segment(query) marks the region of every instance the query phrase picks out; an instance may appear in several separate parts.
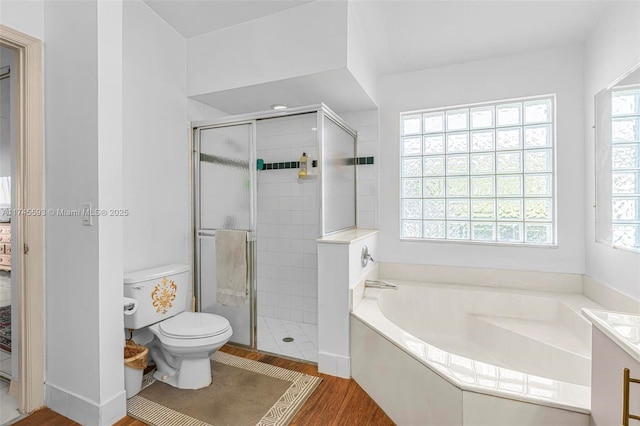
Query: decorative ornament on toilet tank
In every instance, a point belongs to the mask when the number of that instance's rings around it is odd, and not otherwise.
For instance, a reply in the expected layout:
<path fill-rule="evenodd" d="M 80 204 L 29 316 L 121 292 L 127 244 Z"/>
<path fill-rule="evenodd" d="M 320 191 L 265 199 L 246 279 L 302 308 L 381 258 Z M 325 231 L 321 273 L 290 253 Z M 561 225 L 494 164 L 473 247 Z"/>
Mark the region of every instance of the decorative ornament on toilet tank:
<path fill-rule="evenodd" d="M 157 284 L 151 294 L 152 301 L 157 313 L 165 315 L 172 307 L 174 299 L 175 301 L 177 290 L 177 286 L 173 280 L 169 280 L 165 277 L 163 277 L 160 283 Z"/>

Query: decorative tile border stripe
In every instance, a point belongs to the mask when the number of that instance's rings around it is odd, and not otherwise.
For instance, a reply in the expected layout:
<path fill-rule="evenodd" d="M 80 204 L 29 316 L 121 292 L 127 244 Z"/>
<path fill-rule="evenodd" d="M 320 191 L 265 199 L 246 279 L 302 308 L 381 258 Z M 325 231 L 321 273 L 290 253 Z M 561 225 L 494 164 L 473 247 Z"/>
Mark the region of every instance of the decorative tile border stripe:
<path fill-rule="evenodd" d="M 236 356 L 218 350 L 210 357 L 214 361 L 293 383 L 265 414 L 256 426 L 283 426 L 288 424 L 299 408 L 321 382 L 321 378 L 256 361 Z M 127 401 L 127 410 L 128 414 L 146 423 L 165 426 L 214 426 L 171 409 L 140 396 L 136 395 Z M 143 389 L 154 383 L 153 372 L 143 375 Z"/>
<path fill-rule="evenodd" d="M 261 170 L 268 170 L 291 169 L 295 169 L 299 168 L 299 161 L 294 161 L 290 162 L 263 163 Z M 358 165 L 374 165 L 374 157 L 358 157 L 354 159 L 347 159 L 347 165 L 353 165 L 354 163 Z M 313 167 L 317 167 L 317 160 L 312 160 L 311 165 Z"/>

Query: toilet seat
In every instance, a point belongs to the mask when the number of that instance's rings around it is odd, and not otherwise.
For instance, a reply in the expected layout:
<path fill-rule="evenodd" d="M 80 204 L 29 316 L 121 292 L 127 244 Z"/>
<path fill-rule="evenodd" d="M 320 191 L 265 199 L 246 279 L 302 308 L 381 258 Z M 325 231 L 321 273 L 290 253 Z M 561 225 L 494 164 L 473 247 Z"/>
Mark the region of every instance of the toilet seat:
<path fill-rule="evenodd" d="M 231 327 L 229 321 L 225 318 L 216 314 L 187 312 L 182 313 L 163 321 L 159 325 L 159 332 L 164 336 L 173 339 L 199 339 L 212 337 L 227 333 Z"/>

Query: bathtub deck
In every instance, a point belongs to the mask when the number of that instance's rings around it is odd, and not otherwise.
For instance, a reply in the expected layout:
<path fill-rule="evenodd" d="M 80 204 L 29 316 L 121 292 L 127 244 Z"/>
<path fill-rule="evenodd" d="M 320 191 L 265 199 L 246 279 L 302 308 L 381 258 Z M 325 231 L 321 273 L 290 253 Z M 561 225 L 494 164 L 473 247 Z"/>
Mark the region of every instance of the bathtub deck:
<path fill-rule="evenodd" d="M 590 357 L 590 348 L 573 333 L 555 323 L 516 318 L 490 316 L 482 315 L 471 315 L 480 320 L 510 332 L 538 341 L 547 345 L 562 349 L 583 356 Z"/>

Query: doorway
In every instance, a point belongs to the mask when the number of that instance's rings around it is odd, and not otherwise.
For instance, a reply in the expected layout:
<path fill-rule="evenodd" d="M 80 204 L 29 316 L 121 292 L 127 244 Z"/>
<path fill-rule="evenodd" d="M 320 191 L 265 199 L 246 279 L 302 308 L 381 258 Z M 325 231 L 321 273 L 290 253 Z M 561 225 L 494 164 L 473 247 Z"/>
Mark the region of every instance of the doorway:
<path fill-rule="evenodd" d="M 13 149 L 11 155 L 10 226 L 9 249 L 11 269 L 11 363 L 9 394 L 16 398 L 19 412 L 28 413 L 44 405 L 44 325 L 43 321 L 44 305 L 44 212 L 43 171 L 42 60 L 42 45 L 40 40 L 0 24 L 0 47 L 11 52 L 13 57 L 10 69 L 10 86 L 14 95 L 8 106 L 15 112 L 10 118 Z M 6 255 L 8 244 L 2 244 Z"/>

